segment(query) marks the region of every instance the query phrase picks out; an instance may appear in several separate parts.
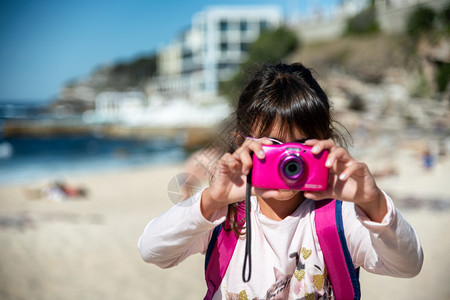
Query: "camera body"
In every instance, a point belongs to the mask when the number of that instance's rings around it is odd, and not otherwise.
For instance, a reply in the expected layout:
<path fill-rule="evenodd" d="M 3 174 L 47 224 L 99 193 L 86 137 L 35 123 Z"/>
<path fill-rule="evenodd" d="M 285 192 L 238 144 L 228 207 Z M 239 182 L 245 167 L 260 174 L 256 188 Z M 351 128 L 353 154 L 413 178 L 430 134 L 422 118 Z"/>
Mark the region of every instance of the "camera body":
<path fill-rule="evenodd" d="M 261 160 L 254 154 L 252 158 L 253 162 L 251 182 L 253 186 L 266 189 L 286 189 L 291 190 L 314 191 L 326 190 L 328 183 L 328 177 L 329 171 L 325 164 L 329 152 L 325 150 L 318 154 L 313 154 L 311 151 L 312 147 L 297 143 L 287 143 L 279 145 L 262 145 L 265 154 L 265 158 Z"/>

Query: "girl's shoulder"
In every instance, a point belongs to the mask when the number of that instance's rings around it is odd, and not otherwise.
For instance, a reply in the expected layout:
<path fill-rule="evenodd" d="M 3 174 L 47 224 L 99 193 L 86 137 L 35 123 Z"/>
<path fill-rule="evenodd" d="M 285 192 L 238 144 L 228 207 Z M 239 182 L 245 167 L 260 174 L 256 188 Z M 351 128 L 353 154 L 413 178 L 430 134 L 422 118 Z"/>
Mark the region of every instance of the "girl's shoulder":
<path fill-rule="evenodd" d="M 358 220 L 358 215 L 357 211 L 353 202 L 349 202 L 332 199 L 315 201 L 313 200 L 307 199 L 308 203 L 307 202 L 308 208 L 311 212 L 311 218 L 315 219 L 319 208 L 327 204 L 328 208 L 326 214 L 327 214 L 326 218 L 336 218 L 336 214 L 338 214 L 337 218 L 341 219 L 345 227 L 351 226 L 354 222 L 360 223 Z"/>

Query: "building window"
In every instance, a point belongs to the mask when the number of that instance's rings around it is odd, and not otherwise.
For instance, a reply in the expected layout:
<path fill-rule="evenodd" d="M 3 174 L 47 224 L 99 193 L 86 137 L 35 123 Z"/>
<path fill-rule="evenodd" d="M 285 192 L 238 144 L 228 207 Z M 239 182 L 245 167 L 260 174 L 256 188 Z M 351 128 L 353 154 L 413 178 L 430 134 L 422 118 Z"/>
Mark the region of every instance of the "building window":
<path fill-rule="evenodd" d="M 241 52 L 243 52 L 247 53 L 249 49 L 249 43 L 243 43 L 245 42 L 241 43 L 240 44 L 240 48 Z"/>
<path fill-rule="evenodd" d="M 242 32 L 246 32 L 248 29 L 248 22 L 245 20 L 241 20 L 240 23 L 240 31 Z"/>
<path fill-rule="evenodd" d="M 219 24 L 220 28 L 221 29 L 219 30 L 223 32 L 228 30 L 228 22 L 225 20 L 221 20 Z"/>
<path fill-rule="evenodd" d="M 229 46 L 227 42 L 221 42 L 220 45 L 220 51 L 223 52 L 227 52 L 229 48 Z"/>
<path fill-rule="evenodd" d="M 192 58 L 193 55 L 192 50 L 188 49 L 187 49 L 183 51 L 182 54 L 183 59 L 187 59 Z"/>
<path fill-rule="evenodd" d="M 264 31 L 264 30 L 268 29 L 269 25 L 268 27 L 268 22 L 264 20 L 261 20 L 259 23 L 260 31 Z"/>
<path fill-rule="evenodd" d="M 218 65 L 218 69 L 221 71 L 223 71 L 227 69 L 228 68 L 228 64 L 224 63 L 219 63 Z"/>

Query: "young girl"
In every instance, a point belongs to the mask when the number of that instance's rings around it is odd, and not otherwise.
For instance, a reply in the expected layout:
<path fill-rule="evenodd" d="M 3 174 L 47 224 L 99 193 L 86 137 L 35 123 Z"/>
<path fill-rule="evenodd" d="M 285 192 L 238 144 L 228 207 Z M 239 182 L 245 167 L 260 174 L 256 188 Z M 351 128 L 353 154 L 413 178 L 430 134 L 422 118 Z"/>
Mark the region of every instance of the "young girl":
<path fill-rule="evenodd" d="M 164 268 L 173 267 L 192 254 L 206 252 L 215 227 L 225 222 L 224 228 L 239 236 L 227 269 L 219 285 L 207 294 L 207 299 L 334 299 L 333 288 L 328 278 L 322 250 L 318 240 L 314 222 L 315 204 L 319 200 L 331 198 L 343 201 L 342 208 L 343 224 L 348 250 L 355 268 L 360 266 L 369 272 L 399 277 L 412 277 L 418 274 L 422 266 L 423 254 L 417 234 L 396 209 L 391 199 L 377 185 L 366 164 L 357 161 L 343 148 L 335 143 L 344 137 L 336 130 L 330 114 L 330 105 L 327 97 L 308 69 L 299 63 L 262 66 L 243 90 L 239 100 L 235 116 L 234 138 L 236 145 L 233 150 L 222 155 L 218 162 L 214 175 L 209 186 L 191 198 L 180 203 L 148 224 L 138 243 L 139 250 L 144 260 Z M 252 250 L 252 277 L 245 283 L 242 276 L 245 252 L 245 225 L 237 219 L 238 210 L 246 196 L 245 182 L 252 165 L 252 153 L 262 160 L 265 156 L 262 145 L 289 142 L 300 142 L 312 147 L 312 153 L 329 150 L 326 163 L 330 176 L 326 191 L 314 192 L 252 188 L 251 206 Z"/>

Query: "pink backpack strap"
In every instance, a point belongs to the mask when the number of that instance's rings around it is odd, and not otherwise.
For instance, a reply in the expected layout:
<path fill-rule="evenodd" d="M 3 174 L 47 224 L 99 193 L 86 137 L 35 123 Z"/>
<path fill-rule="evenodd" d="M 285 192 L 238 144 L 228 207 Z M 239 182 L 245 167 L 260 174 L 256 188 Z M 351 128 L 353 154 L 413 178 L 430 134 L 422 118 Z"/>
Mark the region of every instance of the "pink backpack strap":
<path fill-rule="evenodd" d="M 205 256 L 205 277 L 208 290 L 204 299 L 207 300 L 212 299 L 220 285 L 228 267 L 235 249 L 239 237 L 231 228 L 228 216 L 226 220 L 223 224 L 217 226 L 214 230 Z M 236 220 L 240 225 L 245 219 L 245 203 L 240 203 L 236 210 Z"/>
<path fill-rule="evenodd" d="M 344 232 L 342 216 L 342 201 L 329 199 L 315 202 L 315 223 L 316 231 L 321 249 L 323 253 L 325 263 L 333 290 L 334 295 L 336 300 L 360 299 L 360 289 L 358 277 L 358 270 L 355 270 L 353 264 L 347 245 Z"/>

